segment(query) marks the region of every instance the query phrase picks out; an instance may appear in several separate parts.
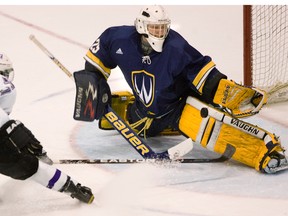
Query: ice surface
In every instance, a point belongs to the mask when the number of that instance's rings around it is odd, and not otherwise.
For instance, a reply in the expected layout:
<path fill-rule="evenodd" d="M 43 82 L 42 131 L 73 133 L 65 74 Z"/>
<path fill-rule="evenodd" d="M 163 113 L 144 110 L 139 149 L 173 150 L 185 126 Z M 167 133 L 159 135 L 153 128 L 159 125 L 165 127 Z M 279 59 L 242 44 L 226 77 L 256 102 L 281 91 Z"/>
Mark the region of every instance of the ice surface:
<path fill-rule="evenodd" d="M 72 165 L 56 164 L 56 166 L 82 183 L 92 188 L 96 198 L 92 205 L 83 204 L 64 195 L 47 189 L 30 181 L 16 181 L 0 175 L 0 216 L 24 215 L 29 216 L 79 215 L 92 216 L 133 216 L 204 216 L 283 215 L 288 215 L 287 172 L 274 175 L 263 175 L 253 169 L 232 161 L 223 163 L 205 164 L 181 164 L 161 166 L 148 164 L 110 165 Z M 72 117 L 75 96 L 74 85 L 59 68 L 28 39 L 30 34 L 34 34 L 70 71 L 82 70 L 84 62 L 85 47 L 90 45 L 105 28 L 113 25 L 132 24 L 141 7 L 138 6 L 0 6 L 0 49 L 8 54 L 14 64 L 15 74 L 15 84 L 18 90 L 18 98 L 11 117 L 21 120 L 42 142 L 50 156 L 53 160 L 64 159 L 97 158 L 139 158 L 138 154 L 116 132 L 98 131 L 97 122 L 83 123 L 74 121 Z M 187 40 L 204 54 L 211 55 L 220 70 L 236 81 L 242 81 L 242 6 L 167 6 L 173 22 L 172 26 L 185 36 Z M 250 120 L 257 124 L 280 135 L 284 146 L 288 146 L 287 128 L 288 122 L 286 111 L 287 103 L 265 107 L 259 116 Z M 161 140 L 155 138 L 147 140 L 157 152 L 184 139 L 182 137 L 167 137 Z M 116 69 L 109 81 L 113 90 L 126 89 L 121 73 Z M 197 146 L 189 156 L 206 157 L 218 156 Z"/>

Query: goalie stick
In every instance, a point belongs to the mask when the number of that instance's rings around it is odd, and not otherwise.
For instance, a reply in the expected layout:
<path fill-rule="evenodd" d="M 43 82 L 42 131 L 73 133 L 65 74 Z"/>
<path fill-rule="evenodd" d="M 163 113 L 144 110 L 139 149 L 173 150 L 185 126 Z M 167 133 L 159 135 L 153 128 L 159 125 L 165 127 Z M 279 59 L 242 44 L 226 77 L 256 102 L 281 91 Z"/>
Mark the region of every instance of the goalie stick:
<path fill-rule="evenodd" d="M 114 110 L 109 106 L 107 106 L 107 112 L 103 115 L 110 123 L 127 141 L 144 159 L 162 159 L 175 160 L 180 158 L 185 155 L 193 149 L 193 141 L 189 138 L 178 144 L 170 148 L 163 152 L 159 153 L 154 152 L 130 127 L 126 122 L 122 120 Z M 45 47 L 38 41 L 34 35 L 30 35 L 29 37 L 31 41 L 41 49 L 60 69 L 70 78 L 74 81 L 73 75 L 52 53 L 48 51 L 46 47 Z M 232 152 L 230 147 L 233 147 L 228 144 L 224 153 L 221 157 L 212 159 L 207 158 L 205 159 L 185 159 L 185 161 L 192 163 L 193 160 L 194 163 L 208 162 L 220 162 L 225 161 L 231 158 L 235 150 L 230 154 Z M 115 123 L 120 122 L 125 125 L 125 129 L 129 131 L 129 137 L 127 132 L 123 133 L 123 130 L 119 130 L 115 124 Z M 230 153 L 225 156 L 226 150 Z M 91 160 L 95 163 L 100 160 Z M 62 164 L 63 162 L 69 160 L 62 160 Z M 88 164 L 88 160 L 83 160 L 86 161 Z M 113 118 L 110 118 L 112 114 Z M 134 161 L 133 159 L 129 161 Z"/>

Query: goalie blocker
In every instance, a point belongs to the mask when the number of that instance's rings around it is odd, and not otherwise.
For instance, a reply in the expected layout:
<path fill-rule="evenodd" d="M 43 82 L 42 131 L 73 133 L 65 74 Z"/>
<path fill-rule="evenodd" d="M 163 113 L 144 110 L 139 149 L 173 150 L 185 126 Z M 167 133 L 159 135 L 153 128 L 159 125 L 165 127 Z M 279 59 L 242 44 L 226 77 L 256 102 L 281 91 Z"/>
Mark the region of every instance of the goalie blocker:
<path fill-rule="evenodd" d="M 281 163 L 287 163 L 286 158 L 281 154 L 284 150 L 281 146 L 280 142 L 275 135 L 263 129 L 233 117 L 226 113 L 211 107 L 204 103 L 192 97 L 188 97 L 179 122 L 179 128 L 184 134 L 208 149 L 216 152 L 222 154 L 228 144 L 233 146 L 236 150 L 232 158 L 251 167 L 254 167 L 256 170 L 271 173 L 270 166 L 281 166 Z M 276 164 L 271 162 L 276 158 Z"/>
<path fill-rule="evenodd" d="M 92 121 L 97 120 L 102 117 L 106 110 L 106 106 L 111 103 L 111 93 L 110 88 L 105 78 L 98 73 L 95 73 L 84 70 L 82 70 L 74 73 L 75 82 L 76 86 L 76 96 L 74 110 L 74 114 L 73 116 L 75 120 L 86 121 Z"/>

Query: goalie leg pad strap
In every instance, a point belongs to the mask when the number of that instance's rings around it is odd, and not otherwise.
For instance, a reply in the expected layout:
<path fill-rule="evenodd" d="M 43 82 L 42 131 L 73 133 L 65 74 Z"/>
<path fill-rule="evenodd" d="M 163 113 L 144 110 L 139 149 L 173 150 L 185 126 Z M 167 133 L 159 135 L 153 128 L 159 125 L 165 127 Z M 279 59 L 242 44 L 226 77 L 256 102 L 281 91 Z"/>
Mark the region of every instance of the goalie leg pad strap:
<path fill-rule="evenodd" d="M 277 140 L 274 135 L 267 131 L 254 125 L 233 118 L 226 113 L 211 107 L 192 97 L 188 97 L 179 122 L 179 129 L 194 141 L 199 142 L 204 147 L 221 154 L 225 151 L 227 144 L 229 144 L 235 147 L 236 151 L 232 158 L 249 166 L 253 167 L 257 170 L 262 170 L 267 164 L 267 157 L 273 150 L 281 150 L 280 144 Z"/>

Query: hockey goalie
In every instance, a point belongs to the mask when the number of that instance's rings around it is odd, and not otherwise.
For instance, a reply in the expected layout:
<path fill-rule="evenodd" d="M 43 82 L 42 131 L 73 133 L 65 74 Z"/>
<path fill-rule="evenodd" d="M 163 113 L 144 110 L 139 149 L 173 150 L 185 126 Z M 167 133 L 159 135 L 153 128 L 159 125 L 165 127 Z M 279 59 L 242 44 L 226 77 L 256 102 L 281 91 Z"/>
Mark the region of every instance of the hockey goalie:
<path fill-rule="evenodd" d="M 153 5 L 144 7 L 135 21 L 135 26 L 117 26 L 106 29 L 96 40 L 89 49 L 85 57 L 85 69 L 74 73 L 76 85 L 76 98 L 74 116 L 75 120 L 91 121 L 95 119 L 99 120 L 99 128 L 104 129 L 114 129 L 103 117 L 107 105 L 111 104 L 112 108 L 140 135 L 146 137 L 156 136 L 162 134 L 180 133 L 206 148 L 223 155 L 228 145 L 234 149 L 233 159 L 254 168 L 259 171 L 267 173 L 273 173 L 287 166 L 287 161 L 284 154 L 284 150 L 277 136 L 262 128 L 242 120 L 243 117 L 248 117 L 258 113 L 268 99 L 265 92 L 257 88 L 243 86 L 229 79 L 217 69 L 215 64 L 209 56 L 205 56 L 193 47 L 178 33 L 170 28 L 171 22 L 165 10 L 162 6 Z M 131 88 L 132 92 L 117 92 L 111 94 L 107 81 L 112 69 L 119 66 L 127 82 Z"/>

